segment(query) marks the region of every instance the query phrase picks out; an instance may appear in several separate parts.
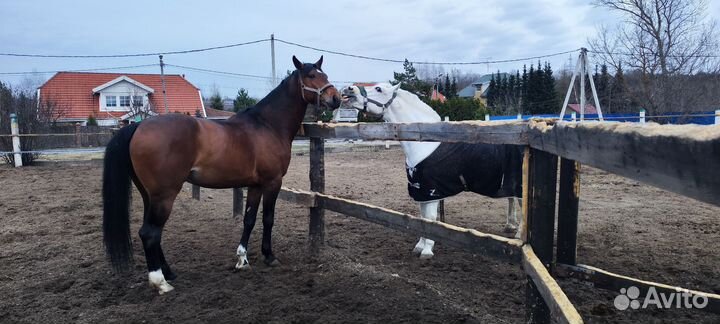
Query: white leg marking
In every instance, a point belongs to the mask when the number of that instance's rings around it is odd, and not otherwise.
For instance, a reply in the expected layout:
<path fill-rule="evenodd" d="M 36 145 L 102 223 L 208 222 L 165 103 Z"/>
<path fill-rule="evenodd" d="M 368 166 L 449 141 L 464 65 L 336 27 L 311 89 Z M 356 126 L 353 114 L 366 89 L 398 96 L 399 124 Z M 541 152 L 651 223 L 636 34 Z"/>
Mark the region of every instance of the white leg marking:
<path fill-rule="evenodd" d="M 249 262 L 247 258 L 247 252 L 246 248 L 241 245 L 239 245 L 237 249 L 238 262 L 235 267 L 236 269 L 241 270 L 245 270 L 250 268 Z"/>
<path fill-rule="evenodd" d="M 434 201 L 432 202 L 428 202 L 420 203 L 420 207 L 421 213 L 422 218 L 434 221 L 436 220 L 438 215 L 438 211 L 439 201 Z M 430 239 L 424 238 L 424 245 L 420 254 L 420 259 L 427 259 L 432 258 L 433 254 L 432 249 L 434 246 L 434 241 Z"/>
<path fill-rule="evenodd" d="M 512 233 L 517 231 L 517 211 L 515 203 L 516 199 L 515 197 L 508 197 L 508 207 L 506 223 L 504 230 L 507 233 Z"/>
<path fill-rule="evenodd" d="M 525 221 L 523 216 L 521 213 L 521 215 L 518 219 L 518 228 L 515 237 L 517 239 L 522 239 L 523 233 L 526 230 L 525 225 Z M 515 198 L 518 203 L 519 208 L 522 212 L 522 198 Z"/>
<path fill-rule="evenodd" d="M 165 293 L 172 291 L 175 288 L 169 284 L 165 279 L 161 269 L 156 270 L 148 273 L 150 286 L 158 290 L 159 294 L 162 295 Z"/>
<path fill-rule="evenodd" d="M 416 245 L 413 250 L 413 253 L 421 253 L 424 248 L 425 244 L 425 238 L 423 238 L 421 237 Z"/>

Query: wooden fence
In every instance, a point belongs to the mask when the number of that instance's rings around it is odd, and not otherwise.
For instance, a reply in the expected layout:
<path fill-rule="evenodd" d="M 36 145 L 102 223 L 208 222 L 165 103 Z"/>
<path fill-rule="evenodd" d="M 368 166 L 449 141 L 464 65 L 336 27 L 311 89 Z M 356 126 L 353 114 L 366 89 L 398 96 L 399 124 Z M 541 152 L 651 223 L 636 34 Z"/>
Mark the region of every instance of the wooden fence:
<path fill-rule="evenodd" d="M 559 278 L 572 278 L 592 283 L 597 287 L 619 291 L 620 287 L 637 286 L 644 295 L 651 286 L 659 292 L 676 292 L 681 288 L 615 274 L 598 268 L 576 263 L 580 163 L 585 164 L 716 205 L 720 205 L 720 128 L 690 125 L 647 125 L 604 123 L 556 123 L 552 121 L 532 120 L 525 122 L 459 122 L 383 124 L 304 124 L 302 132 L 311 139 L 310 152 L 310 191 L 283 188 L 279 198 L 309 207 L 309 230 L 311 250 L 317 251 L 324 243 L 324 210 L 330 210 L 415 235 L 427 237 L 454 247 L 521 264 L 527 276 L 527 319 L 534 323 L 558 322 L 563 323 L 583 323 L 582 318 L 550 273 Z M 520 229 L 522 239 L 510 239 L 435 221 L 430 221 L 399 212 L 325 194 L 324 138 L 380 140 L 460 142 L 526 145 L 523 166 L 523 217 L 525 226 Z M 690 294 L 707 298 L 708 303 L 704 310 L 720 314 L 720 295 L 689 290 Z M 242 189 L 235 189 L 233 211 L 242 211 Z M 557 243 L 554 251 L 556 191 L 559 181 Z"/>

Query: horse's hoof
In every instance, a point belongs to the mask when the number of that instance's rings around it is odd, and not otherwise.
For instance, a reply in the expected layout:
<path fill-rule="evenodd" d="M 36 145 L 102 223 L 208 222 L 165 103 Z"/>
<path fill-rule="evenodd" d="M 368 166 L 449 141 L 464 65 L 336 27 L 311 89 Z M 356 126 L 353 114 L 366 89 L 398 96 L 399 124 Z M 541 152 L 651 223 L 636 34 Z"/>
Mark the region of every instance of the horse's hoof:
<path fill-rule="evenodd" d="M 165 283 L 165 284 L 158 287 L 157 287 L 159 295 L 162 295 L 171 291 L 174 290 L 174 287 L 167 283 Z"/>
<path fill-rule="evenodd" d="M 506 233 L 515 233 L 517 230 L 517 226 L 510 224 L 506 224 L 503 230 Z"/>
<path fill-rule="evenodd" d="M 238 270 L 249 270 L 250 268 L 249 262 L 246 260 L 241 260 L 235 265 L 235 269 Z"/>
<path fill-rule="evenodd" d="M 277 258 L 273 257 L 268 257 L 270 258 L 265 258 L 264 262 L 267 266 L 274 267 L 280 266 L 280 264 L 281 264 Z"/>
<path fill-rule="evenodd" d="M 426 260 L 431 259 L 434 255 L 434 253 L 433 252 L 429 252 L 425 253 L 424 252 L 420 254 L 419 258 L 422 260 Z"/>
<path fill-rule="evenodd" d="M 148 276 L 149 276 L 149 283 L 152 288 L 157 289 L 160 295 L 162 295 L 171 291 L 175 288 L 168 283 L 167 283 L 161 270 L 155 270 L 157 271 L 150 272 Z"/>

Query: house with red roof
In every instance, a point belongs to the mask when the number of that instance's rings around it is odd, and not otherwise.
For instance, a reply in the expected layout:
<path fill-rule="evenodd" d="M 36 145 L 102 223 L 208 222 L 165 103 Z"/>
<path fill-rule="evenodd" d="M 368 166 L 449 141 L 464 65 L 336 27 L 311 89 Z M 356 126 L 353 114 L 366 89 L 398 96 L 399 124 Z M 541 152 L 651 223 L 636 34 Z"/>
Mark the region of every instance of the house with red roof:
<path fill-rule="evenodd" d="M 89 117 L 94 117 L 100 126 L 110 126 L 125 122 L 138 121 L 148 116 L 169 113 L 180 113 L 206 118 L 207 113 L 203 103 L 201 91 L 181 75 L 165 75 L 164 79 L 167 98 L 167 110 L 166 110 L 161 76 L 157 74 L 95 73 L 77 72 L 59 72 L 38 88 L 39 105 L 52 105 L 53 118 L 59 122 L 85 123 Z"/>

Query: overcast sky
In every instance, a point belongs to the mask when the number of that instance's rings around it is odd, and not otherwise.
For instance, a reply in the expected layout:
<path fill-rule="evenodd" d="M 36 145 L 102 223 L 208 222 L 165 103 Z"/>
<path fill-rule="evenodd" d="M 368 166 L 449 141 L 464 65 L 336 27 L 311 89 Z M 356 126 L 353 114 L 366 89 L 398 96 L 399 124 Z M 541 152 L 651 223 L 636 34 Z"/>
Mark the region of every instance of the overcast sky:
<path fill-rule="evenodd" d="M 17 53 L 76 55 L 99 55 L 171 51 L 216 46 L 268 38 L 271 33 L 280 39 L 325 49 L 376 57 L 422 61 L 484 61 L 528 57 L 565 51 L 587 46 L 587 38 L 593 36 L 598 25 L 614 23 L 617 18 L 591 5 L 590 0 L 549 0 L 441 1 L 429 0 L 407 1 L 314 1 L 301 5 L 299 1 L 188 1 L 79 1 L 0 1 L 0 52 Z M 271 76 L 270 43 L 263 43 L 202 53 L 165 56 L 165 63 L 230 72 Z M 0 56 L 0 72 L 47 71 L 113 67 L 157 63 L 157 57 L 85 59 L 19 58 Z M 392 72 L 402 70 L 402 64 L 370 61 L 325 53 L 323 69 L 334 81 L 386 81 L 392 78 Z M 168 67 L 166 73 L 182 74 L 207 94 L 215 84 L 223 95 L 233 97 L 239 87 L 247 88 L 254 97 L 264 96 L 270 88 L 270 81 L 254 78 L 232 77 Z M 276 61 L 278 74 L 292 68 L 291 56 L 296 55 L 303 61 L 316 61 L 321 53 L 276 42 Z M 514 70 L 538 60 L 517 63 L 471 66 L 445 66 L 446 70 L 454 68 L 480 73 Z M 549 59 L 556 71 L 568 61 L 569 54 Z M 119 71 L 131 73 L 159 73 L 158 66 Z M 720 13 L 720 1 L 712 0 L 710 6 L 711 16 Z M 17 83 L 24 77 L 0 75 L 1 81 Z"/>

